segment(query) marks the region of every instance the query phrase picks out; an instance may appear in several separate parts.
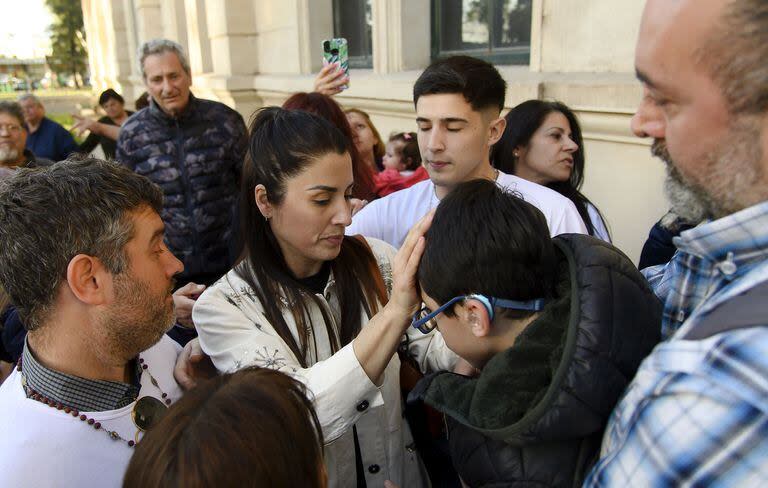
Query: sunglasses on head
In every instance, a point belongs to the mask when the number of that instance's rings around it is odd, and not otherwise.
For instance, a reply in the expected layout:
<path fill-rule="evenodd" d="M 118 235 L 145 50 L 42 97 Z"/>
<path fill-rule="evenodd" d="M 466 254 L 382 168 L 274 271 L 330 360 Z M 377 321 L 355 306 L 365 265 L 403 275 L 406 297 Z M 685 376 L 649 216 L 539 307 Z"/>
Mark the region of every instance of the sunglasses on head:
<path fill-rule="evenodd" d="M 515 310 L 530 311 L 534 312 L 542 310 L 546 303 L 546 299 L 538 299 L 527 301 L 518 301 L 498 298 L 477 294 L 469 294 L 455 297 L 442 305 L 434 311 L 425 306 L 413 315 L 411 326 L 426 334 L 432 331 L 437 325 L 435 317 L 456 303 L 468 299 L 474 299 L 479 301 L 483 304 L 487 311 L 491 322 L 495 316 L 494 309 L 496 307 Z"/>

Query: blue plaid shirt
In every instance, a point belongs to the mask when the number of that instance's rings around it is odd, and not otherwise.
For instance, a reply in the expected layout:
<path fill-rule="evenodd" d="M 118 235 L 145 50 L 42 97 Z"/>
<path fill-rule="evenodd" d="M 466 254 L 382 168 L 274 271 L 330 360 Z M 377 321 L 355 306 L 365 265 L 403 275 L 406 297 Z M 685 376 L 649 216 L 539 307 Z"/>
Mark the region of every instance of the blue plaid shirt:
<path fill-rule="evenodd" d="M 768 486 L 768 328 L 761 326 L 730 331 L 701 340 L 681 339 L 706 312 L 768 279 L 768 201 L 684 232 L 674 241 L 679 250 L 668 265 L 646 269 L 646 276 L 665 305 L 661 331 L 668 340 L 658 345 L 644 362 L 612 415 L 604 436 L 601 457 L 585 482 L 585 486 L 668 486 L 675 485 Z M 768 325 L 768 304 L 766 304 L 764 325 Z"/>

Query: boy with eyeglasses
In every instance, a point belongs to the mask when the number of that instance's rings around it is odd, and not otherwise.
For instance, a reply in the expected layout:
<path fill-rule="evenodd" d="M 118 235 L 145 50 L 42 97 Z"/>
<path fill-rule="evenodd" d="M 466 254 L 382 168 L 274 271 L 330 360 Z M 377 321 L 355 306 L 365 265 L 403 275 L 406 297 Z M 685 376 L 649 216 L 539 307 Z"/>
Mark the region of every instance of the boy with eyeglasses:
<path fill-rule="evenodd" d="M 480 371 L 475 378 L 444 372 L 423 378 L 409 399 L 420 399 L 446 414 L 451 455 L 460 477 L 470 486 L 483 486 L 490 483 L 574 486 L 580 482 L 596 456 L 607 418 L 641 361 L 658 341 L 661 304 L 627 256 L 608 244 L 585 235 L 567 234 L 550 239 L 546 220 L 537 208 L 487 180 L 475 180 L 459 185 L 440 202 L 428 233 L 418 276 L 425 308 L 414 316 L 413 326 L 424 332 L 438 327 L 449 347 Z"/>

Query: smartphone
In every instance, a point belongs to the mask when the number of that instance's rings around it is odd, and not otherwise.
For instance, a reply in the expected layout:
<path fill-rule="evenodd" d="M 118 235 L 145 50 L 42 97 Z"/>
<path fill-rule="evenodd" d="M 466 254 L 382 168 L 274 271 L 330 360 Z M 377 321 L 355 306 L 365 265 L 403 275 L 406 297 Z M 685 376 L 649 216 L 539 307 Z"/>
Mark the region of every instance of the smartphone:
<path fill-rule="evenodd" d="M 349 78 L 348 51 L 348 46 L 346 38 L 333 38 L 322 41 L 323 57 L 328 64 L 338 62 L 345 75 Z M 341 89 L 347 89 L 348 85 L 343 85 Z"/>

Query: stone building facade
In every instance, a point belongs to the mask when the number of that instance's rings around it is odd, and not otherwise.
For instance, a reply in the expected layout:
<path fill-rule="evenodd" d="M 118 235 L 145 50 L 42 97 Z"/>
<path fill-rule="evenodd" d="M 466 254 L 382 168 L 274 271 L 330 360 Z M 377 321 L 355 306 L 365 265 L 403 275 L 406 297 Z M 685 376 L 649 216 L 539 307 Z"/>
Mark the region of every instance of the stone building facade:
<path fill-rule="evenodd" d="M 529 0 L 530 44 L 523 64 L 496 63 L 508 83 L 507 103 L 509 107 L 529 98 L 558 99 L 575 109 L 582 124 L 586 149 L 586 173 L 583 191 L 605 214 L 616 244 L 636 261 L 651 226 L 666 211 L 667 203 L 663 195 L 664 167 L 650 156 L 649 142 L 635 138 L 629 130 L 630 118 L 642 94 L 634 75 L 633 54 L 643 2 L 629 0 Z M 339 19 L 361 2 L 354 0 L 82 0 L 94 91 L 112 87 L 132 100 L 144 90 L 137 60 L 137 47 L 145 40 L 162 36 L 175 40 L 188 49 L 193 75 L 193 92 L 197 96 L 219 100 L 235 108 L 247 119 L 260 106 L 279 104 L 293 92 L 312 90 L 313 74 L 321 68 L 321 41 L 338 33 Z M 448 21 L 436 20 L 436 9 L 460 11 L 494 4 L 492 0 L 368 0 L 366 16 L 370 39 L 369 67 L 351 70 L 351 88 L 336 98 L 342 105 L 366 110 L 384 137 L 393 130 L 415 130 L 411 87 L 420 72 L 438 52 L 437 25 L 443 26 L 440 35 L 456 39 Z M 522 2 L 506 0 L 505 7 Z M 489 26 L 494 14 L 485 13 Z"/>

